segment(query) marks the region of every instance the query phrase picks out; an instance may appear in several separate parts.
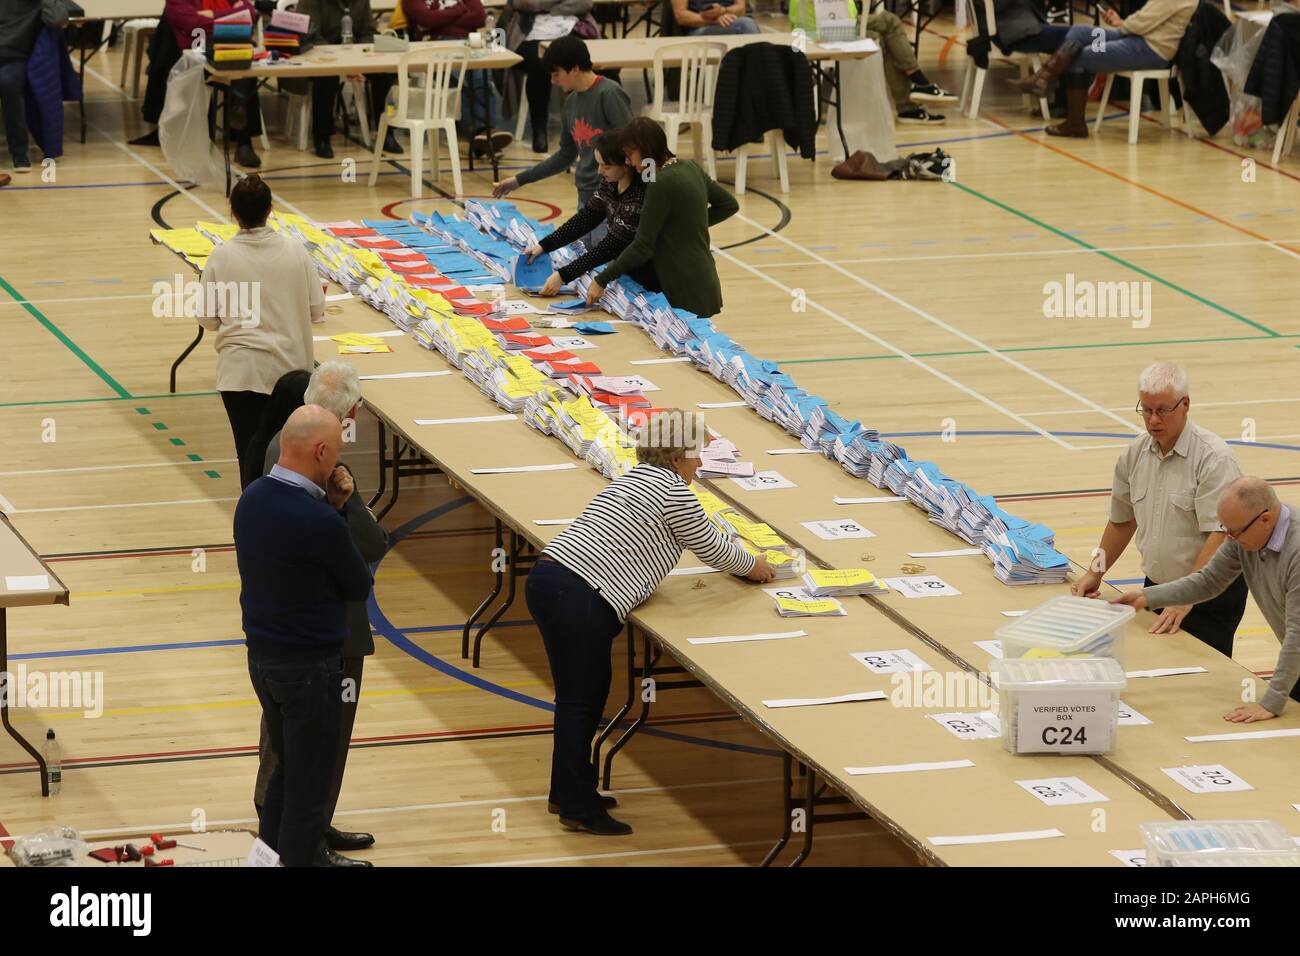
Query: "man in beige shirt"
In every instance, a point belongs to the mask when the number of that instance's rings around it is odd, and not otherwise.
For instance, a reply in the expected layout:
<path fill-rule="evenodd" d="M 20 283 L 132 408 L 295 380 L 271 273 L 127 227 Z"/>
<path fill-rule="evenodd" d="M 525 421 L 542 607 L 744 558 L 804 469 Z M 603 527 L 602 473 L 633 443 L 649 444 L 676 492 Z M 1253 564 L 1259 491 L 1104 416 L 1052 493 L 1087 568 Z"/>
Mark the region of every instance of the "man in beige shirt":
<path fill-rule="evenodd" d="M 277 380 L 287 371 L 313 369 L 313 323 L 324 321 L 324 294 L 322 282 L 304 246 L 266 226 L 272 204 L 271 189 L 255 174 L 236 183 L 230 198 L 232 213 L 241 230 L 234 238 L 217 246 L 208 259 L 202 275 L 203 299 L 199 324 L 216 334 L 214 343 L 217 353 L 216 383 L 230 422 L 242 475 L 244 454 Z"/>
<path fill-rule="evenodd" d="M 1222 438 L 1188 421 L 1190 402 L 1186 372 L 1173 363 L 1157 362 L 1142 371 L 1137 410 L 1148 433 L 1134 440 L 1119 458 L 1114 473 L 1110 517 L 1090 569 L 1071 588 L 1077 596 L 1097 596 L 1103 573 L 1115 564 L 1135 534 L 1147 587 L 1169 583 L 1201 569 L 1213 556 L 1226 539 L 1216 511 L 1222 491 L 1242 474 L 1235 457 Z M 1247 592 L 1246 582 L 1238 575 L 1221 594 L 1200 604 L 1164 607 L 1150 633 L 1175 633 L 1181 628 L 1230 657 L 1235 631 L 1243 615 Z"/>

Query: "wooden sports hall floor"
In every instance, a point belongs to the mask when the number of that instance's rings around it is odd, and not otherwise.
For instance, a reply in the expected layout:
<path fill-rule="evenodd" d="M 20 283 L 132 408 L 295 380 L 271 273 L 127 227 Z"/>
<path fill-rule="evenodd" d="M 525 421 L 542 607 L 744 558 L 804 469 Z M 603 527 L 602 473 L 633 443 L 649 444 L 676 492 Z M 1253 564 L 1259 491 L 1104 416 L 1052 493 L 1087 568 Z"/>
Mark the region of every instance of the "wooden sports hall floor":
<path fill-rule="evenodd" d="M 759 163 L 739 216 L 715 229 L 727 306 L 718 323 L 756 355 L 780 361 L 802 385 L 981 490 L 1010 498 L 1013 511 L 1056 528 L 1061 548 L 1083 561 L 1099 538 L 1114 457 L 1140 424 L 1132 412 L 1139 369 L 1159 357 L 1181 362 L 1191 373 L 1194 420 L 1230 438 L 1256 437 L 1237 449 L 1246 472 L 1300 482 L 1295 291 L 1300 263 L 1296 161 L 1273 170 L 1261 153 L 1253 182 L 1243 180 L 1243 157 L 1229 144 L 1196 142 L 1147 120 L 1131 148 L 1119 107 L 1098 138 L 1050 143 L 1002 83 L 1006 67 L 989 75 L 984 116 L 931 129 L 899 128 L 900 145 L 941 145 L 958 159 L 957 183 L 838 183 L 829 178 L 830 162 L 791 160 L 792 192 L 782 197 Z M 201 810 L 209 825 L 250 825 L 258 710 L 245 673 L 230 526 L 238 486 L 227 422 L 212 387 L 214 355 L 206 342 L 182 369 L 178 396 L 167 395 L 167 366 L 193 334 L 186 322 L 152 317 L 151 283 L 177 273 L 176 260 L 148 241 L 151 226 L 182 226 L 226 212 L 219 189 L 178 194 L 159 151 L 123 145 L 142 130 L 138 106 L 114 86 L 116 51 L 91 64 L 86 145 L 71 136 L 53 184 L 33 173 L 0 192 L 0 321 L 5 332 L 0 389 L 0 504 L 73 590 L 72 607 L 23 610 L 9 615 L 15 666 L 104 671 L 107 707 L 97 721 L 60 711 L 17 720 L 33 740 L 55 726 L 66 753 L 64 793 L 43 801 L 16 745 L 0 740 L 0 825 L 15 835 L 58 820 L 92 832 L 186 824 Z M 384 620 L 368 670 L 337 824 L 378 834 L 369 858 L 381 864 L 555 863 L 669 865 L 754 864 L 779 829 L 778 764 L 761 738 L 702 690 L 668 696 L 655 714 L 679 739 L 642 735 L 619 760 L 615 782 L 636 835 L 617 842 L 563 833 L 545 811 L 550 716 L 531 702 L 552 697 L 544 654 L 521 601 L 487 642 L 479 688 L 437 662 L 458 666 L 459 624 L 488 588 L 489 520 L 474 505 L 419 524 L 382 564 L 375 589 Z M 407 177 L 390 164 L 375 189 L 340 182 L 338 169 L 275 138 L 262 170 L 284 207 L 324 221 L 455 207 L 444 197 L 410 203 Z M 1044 284 L 1075 280 L 1150 282 L 1152 320 L 1043 318 Z M 821 832 L 812 864 L 913 863 L 912 854 L 870 823 Z M 942 20 L 922 40 L 922 64 L 940 83 L 957 89 L 963 57 Z M 438 480 L 407 488 L 387 523 L 391 529 L 461 496 Z M 1252 605 L 1237 643 L 1239 659 L 1258 672 L 1271 668 L 1278 646 Z M 574 209 L 572 183 L 563 176 L 515 194 L 538 217 Z M 374 487 L 371 422 L 352 455 L 366 487 Z M 466 193 L 486 195 L 490 177 L 466 173 Z M 508 170 L 534 161 L 526 144 L 510 149 Z M 281 129 L 283 107 L 267 99 L 270 128 Z M 1139 576 L 1132 553 L 1110 577 Z M 206 571 L 193 571 L 193 548 L 206 548 Z M 794 288 L 806 293 L 807 311 L 791 311 Z M 634 99 L 645 97 L 638 76 L 627 73 Z"/>

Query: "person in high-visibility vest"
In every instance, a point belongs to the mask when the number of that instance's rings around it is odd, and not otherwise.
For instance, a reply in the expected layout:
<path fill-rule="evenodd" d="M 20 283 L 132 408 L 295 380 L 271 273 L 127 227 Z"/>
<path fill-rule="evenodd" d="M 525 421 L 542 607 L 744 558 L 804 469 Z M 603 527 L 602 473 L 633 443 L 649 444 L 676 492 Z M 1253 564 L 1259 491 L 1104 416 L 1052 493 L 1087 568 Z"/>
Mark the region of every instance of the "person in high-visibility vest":
<path fill-rule="evenodd" d="M 864 36 L 873 39 L 880 45 L 884 61 L 884 71 L 891 97 L 895 103 L 898 122 L 903 124 L 940 125 L 946 121 L 944 116 L 929 112 L 925 104 L 956 102 L 958 97 L 935 84 L 921 70 L 911 43 L 900 19 L 892 13 L 883 11 L 867 15 Z M 789 0 L 789 17 L 792 29 L 801 30 L 812 38 L 818 36 L 814 0 Z M 847 0 L 849 18 L 856 21 L 859 9 L 853 0 Z"/>

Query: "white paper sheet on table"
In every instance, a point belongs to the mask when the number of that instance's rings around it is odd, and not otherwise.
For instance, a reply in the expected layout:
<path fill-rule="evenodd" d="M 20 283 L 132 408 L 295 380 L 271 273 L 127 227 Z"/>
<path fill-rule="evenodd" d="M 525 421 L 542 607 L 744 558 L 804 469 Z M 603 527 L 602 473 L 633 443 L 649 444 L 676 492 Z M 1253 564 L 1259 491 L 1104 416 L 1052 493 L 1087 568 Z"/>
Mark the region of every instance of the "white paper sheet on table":
<path fill-rule="evenodd" d="M 50 588 L 48 575 L 44 574 L 37 575 L 13 576 L 5 575 L 5 586 L 8 591 L 26 591 L 45 590 Z"/>
<path fill-rule="evenodd" d="M 761 701 L 765 706 L 771 708 L 781 708 L 828 705 L 832 704 L 852 702 L 882 700 L 887 699 L 887 695 L 882 691 L 868 691 L 830 697 L 816 698 L 800 698 L 767 700 Z"/>
<path fill-rule="evenodd" d="M 559 464 L 516 466 L 471 469 L 471 474 L 499 474 L 533 472 L 565 470 L 576 469 L 576 465 L 572 463 Z"/>
<path fill-rule="evenodd" d="M 693 638 L 688 639 L 688 643 L 696 645 L 757 641 L 776 640 L 806 636 L 806 632 L 802 630 L 797 631 L 760 633 L 744 635 L 730 635 L 713 637 Z"/>
<path fill-rule="evenodd" d="M 498 415 L 476 416 L 458 418 L 436 419 L 415 419 L 414 424 L 423 426 L 434 425 L 480 423 L 518 420 L 518 416 L 514 414 L 502 414 Z"/>
<path fill-rule="evenodd" d="M 949 761 L 923 762 L 904 764 L 863 767 L 846 767 L 845 772 L 851 775 L 870 775 L 966 768 L 975 766 L 974 762 L 968 759 Z"/>
<path fill-rule="evenodd" d="M 849 497 L 835 496 L 834 503 L 840 505 L 846 505 L 876 503 L 896 502 L 908 500 L 903 496 L 882 496 L 857 498 Z"/>
<path fill-rule="evenodd" d="M 1001 842 L 1013 842 L 1064 837 L 1063 831 L 1054 828 L 1039 830 L 967 835 L 963 836 L 931 836 L 927 838 L 931 844 L 937 846 L 960 845 L 968 845 Z"/>
<path fill-rule="evenodd" d="M 453 374 L 448 370 L 442 371 L 425 371 L 392 373 L 363 375 L 358 377 L 361 381 L 394 379 L 402 379 L 447 376 Z"/>
<path fill-rule="evenodd" d="M 697 403 L 697 407 L 707 409 L 716 409 L 740 407 L 746 407 L 747 403 L 743 401 L 733 401 L 729 402 Z"/>

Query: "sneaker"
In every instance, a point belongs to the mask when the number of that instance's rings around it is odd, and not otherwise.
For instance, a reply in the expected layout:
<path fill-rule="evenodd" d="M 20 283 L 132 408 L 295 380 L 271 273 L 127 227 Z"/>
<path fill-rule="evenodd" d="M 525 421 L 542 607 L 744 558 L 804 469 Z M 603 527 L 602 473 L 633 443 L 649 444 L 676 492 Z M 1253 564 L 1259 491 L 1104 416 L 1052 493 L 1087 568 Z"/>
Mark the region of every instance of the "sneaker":
<path fill-rule="evenodd" d="M 921 125 L 942 125 L 947 121 L 943 115 L 929 113 L 924 107 L 919 106 L 912 109 L 903 110 L 898 113 L 897 120 L 900 124 Z"/>
<path fill-rule="evenodd" d="M 234 160 L 237 165 L 250 168 L 256 168 L 261 166 L 261 160 L 254 151 L 250 142 L 243 142 L 237 145 Z"/>
<path fill-rule="evenodd" d="M 29 157 L 13 158 L 13 169 L 15 173 L 29 173 L 33 169 Z"/>
<path fill-rule="evenodd" d="M 601 836 L 619 836 L 630 835 L 633 831 L 631 826 L 615 819 L 608 814 L 608 812 L 579 819 L 560 816 L 560 822 L 566 830 L 573 831 L 585 832 Z"/>
<path fill-rule="evenodd" d="M 943 103 L 954 102 L 958 101 L 958 96 L 940 87 L 934 82 L 923 84 L 912 84 L 908 99 L 915 103 Z"/>

